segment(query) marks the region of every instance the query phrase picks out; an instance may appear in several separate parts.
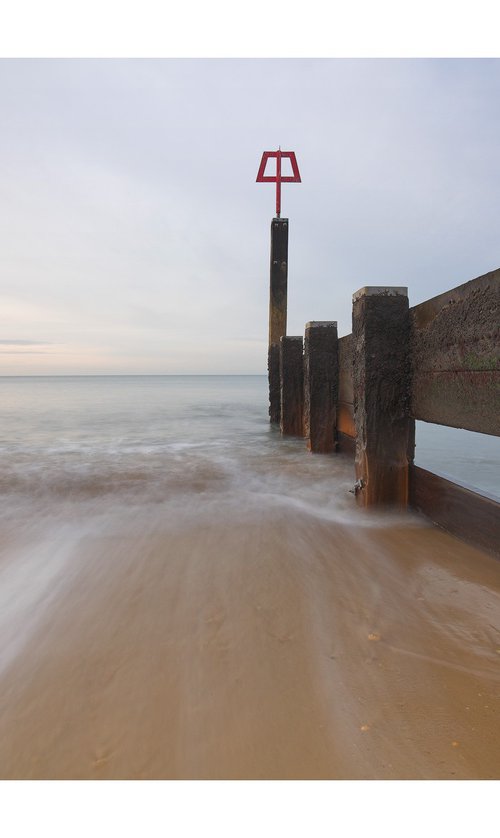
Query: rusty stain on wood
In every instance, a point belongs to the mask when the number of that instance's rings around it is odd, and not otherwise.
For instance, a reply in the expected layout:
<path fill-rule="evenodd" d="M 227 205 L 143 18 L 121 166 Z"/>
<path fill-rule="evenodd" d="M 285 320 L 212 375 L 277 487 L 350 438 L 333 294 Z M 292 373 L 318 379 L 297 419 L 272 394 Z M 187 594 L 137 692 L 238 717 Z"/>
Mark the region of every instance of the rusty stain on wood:
<path fill-rule="evenodd" d="M 355 438 L 354 413 L 353 374 L 353 344 L 352 333 L 338 339 L 339 386 L 338 391 L 337 418 L 337 436 L 340 450 L 352 452 L 353 446 L 348 440 Z"/>
<path fill-rule="evenodd" d="M 353 404 L 349 403 L 339 402 L 337 405 L 337 431 L 355 439 L 354 411 L 353 408 Z"/>

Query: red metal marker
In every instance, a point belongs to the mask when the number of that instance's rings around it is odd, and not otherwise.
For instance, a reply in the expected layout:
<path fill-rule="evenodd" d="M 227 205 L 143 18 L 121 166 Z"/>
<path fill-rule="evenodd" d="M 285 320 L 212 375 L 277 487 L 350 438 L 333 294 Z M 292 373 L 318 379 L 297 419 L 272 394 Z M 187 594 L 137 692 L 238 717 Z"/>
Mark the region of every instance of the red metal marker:
<path fill-rule="evenodd" d="M 263 152 L 262 158 L 256 180 L 256 182 L 276 182 L 276 215 L 279 219 L 281 208 L 281 183 L 284 182 L 290 183 L 295 182 L 301 182 L 301 179 L 295 154 L 294 152 L 282 151 L 279 147 L 278 151 L 272 152 Z M 281 162 L 282 158 L 286 158 L 290 159 L 293 173 L 293 176 L 281 176 Z M 267 162 L 269 158 L 276 158 L 276 176 L 268 176 L 264 175 Z"/>

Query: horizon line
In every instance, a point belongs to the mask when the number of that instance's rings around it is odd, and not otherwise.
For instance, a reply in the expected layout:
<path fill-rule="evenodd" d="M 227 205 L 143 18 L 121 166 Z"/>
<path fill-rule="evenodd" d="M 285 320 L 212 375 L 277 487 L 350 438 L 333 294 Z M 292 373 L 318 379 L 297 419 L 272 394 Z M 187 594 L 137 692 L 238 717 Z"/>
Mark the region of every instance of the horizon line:
<path fill-rule="evenodd" d="M 45 373 L 43 374 L 0 374 L 0 378 L 35 378 L 58 377 L 64 378 L 75 377 L 222 377 L 255 377 L 260 376 L 265 377 L 267 373 L 92 373 L 88 374 L 82 373 Z"/>

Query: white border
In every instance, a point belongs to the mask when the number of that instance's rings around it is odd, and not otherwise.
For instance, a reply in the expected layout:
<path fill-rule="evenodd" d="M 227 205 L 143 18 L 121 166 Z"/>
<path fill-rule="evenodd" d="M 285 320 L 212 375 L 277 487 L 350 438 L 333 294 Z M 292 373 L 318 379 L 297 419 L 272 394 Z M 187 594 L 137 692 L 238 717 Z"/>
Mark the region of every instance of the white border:
<path fill-rule="evenodd" d="M 0 34 L 0 56 L 5 57 L 495 57 L 498 53 L 498 3 L 494 0 L 475 0 L 474 4 L 460 0 L 311 0 L 306 3 L 295 0 L 273 5 L 266 0 L 243 3 L 236 0 L 175 0 L 48 0 L 0 0 L 2 4 Z"/>

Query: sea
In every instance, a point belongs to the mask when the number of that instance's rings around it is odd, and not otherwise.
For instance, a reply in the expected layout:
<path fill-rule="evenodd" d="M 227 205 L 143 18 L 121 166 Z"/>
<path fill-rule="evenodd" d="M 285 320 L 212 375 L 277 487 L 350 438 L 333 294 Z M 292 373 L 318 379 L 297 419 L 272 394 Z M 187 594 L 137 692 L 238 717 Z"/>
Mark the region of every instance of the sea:
<path fill-rule="evenodd" d="M 123 525 L 123 519 L 135 514 L 144 528 L 158 515 L 165 522 L 184 516 L 187 525 L 209 509 L 228 516 L 229 524 L 234 510 L 275 503 L 338 517 L 353 515 L 353 466 L 350 458 L 309 456 L 302 440 L 281 438 L 278 430 L 269 426 L 266 376 L 59 376 L 55 377 L 0 377 L 1 404 L 0 451 L 1 532 L 22 532 L 42 536 L 42 531 L 72 534 Z"/>
<path fill-rule="evenodd" d="M 308 456 L 302 440 L 284 439 L 269 424 L 266 376 L 120 376 L 0 377 L 2 416 L 0 427 L 0 485 L 4 510 L 25 509 L 27 504 L 48 508 L 55 503 L 95 502 L 99 506 L 114 503 L 166 503 L 174 497 L 192 493 L 203 499 L 210 493 L 241 492 L 243 497 L 269 492 L 301 502 L 347 510 L 354 506 L 348 492 L 354 479 L 351 459 L 340 456 Z M 416 422 L 416 464 L 484 494 L 500 497 L 500 438 L 462 430 Z"/>

